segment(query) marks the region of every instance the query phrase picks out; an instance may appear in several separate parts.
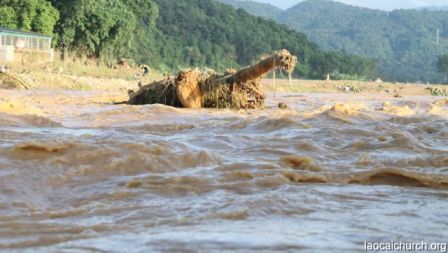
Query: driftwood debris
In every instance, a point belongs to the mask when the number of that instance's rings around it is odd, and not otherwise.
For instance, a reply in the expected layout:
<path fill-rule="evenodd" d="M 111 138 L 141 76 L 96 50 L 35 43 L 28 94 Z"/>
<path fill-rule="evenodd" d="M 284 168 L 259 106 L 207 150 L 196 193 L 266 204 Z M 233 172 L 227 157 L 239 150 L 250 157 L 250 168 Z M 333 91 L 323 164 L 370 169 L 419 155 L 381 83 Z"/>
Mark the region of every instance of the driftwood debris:
<path fill-rule="evenodd" d="M 281 50 L 251 66 L 246 67 L 238 71 L 230 70 L 223 74 L 218 74 L 210 72 L 204 73 L 196 69 L 180 71 L 174 78 L 168 76 L 163 80 L 154 82 L 141 87 L 137 92 L 129 92 L 130 98 L 127 103 L 133 105 L 154 104 L 158 103 L 176 107 L 195 108 L 259 108 L 263 107 L 265 98 L 261 85 L 261 80 L 262 76 L 269 72 L 278 68 L 291 72 L 295 67 L 297 63 L 297 57 L 293 56 L 286 50 Z"/>

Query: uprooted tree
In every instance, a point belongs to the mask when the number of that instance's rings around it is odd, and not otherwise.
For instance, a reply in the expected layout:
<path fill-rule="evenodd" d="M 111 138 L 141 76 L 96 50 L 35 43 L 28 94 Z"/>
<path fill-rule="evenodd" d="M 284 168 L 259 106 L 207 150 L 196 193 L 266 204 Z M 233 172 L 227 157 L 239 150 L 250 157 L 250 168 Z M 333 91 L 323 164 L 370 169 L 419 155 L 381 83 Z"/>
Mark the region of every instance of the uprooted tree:
<path fill-rule="evenodd" d="M 278 68 L 291 72 L 295 67 L 297 63 L 297 57 L 293 56 L 286 50 L 281 50 L 251 66 L 246 67 L 238 71 L 230 70 L 223 74 L 219 74 L 207 72 L 205 73 L 196 69 L 192 70 L 185 70 L 178 73 L 175 78 L 168 77 L 163 80 L 151 83 L 142 87 L 136 92 L 131 92 L 129 101 L 127 103 L 132 105 L 155 104 L 163 104 L 176 107 L 195 108 L 259 108 L 263 107 L 265 98 L 261 85 L 261 79 L 263 75 Z"/>

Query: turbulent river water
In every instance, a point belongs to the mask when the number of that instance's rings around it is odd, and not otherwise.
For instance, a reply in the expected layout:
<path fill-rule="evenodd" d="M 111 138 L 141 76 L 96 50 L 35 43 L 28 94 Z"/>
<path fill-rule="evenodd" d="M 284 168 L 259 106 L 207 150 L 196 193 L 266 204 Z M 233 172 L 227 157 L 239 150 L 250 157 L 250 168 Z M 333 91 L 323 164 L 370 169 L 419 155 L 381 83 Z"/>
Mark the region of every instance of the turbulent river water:
<path fill-rule="evenodd" d="M 364 250 L 364 242 L 415 241 L 446 242 L 448 237 L 448 101 L 431 97 L 381 98 L 377 95 L 314 94 L 280 94 L 268 100 L 268 109 L 251 111 L 177 109 L 160 105 L 135 106 L 111 105 L 110 101 L 119 101 L 120 93 L 51 91 L 0 91 L 0 251 L 11 252 L 324 252 L 358 252 Z M 281 110 L 274 107 L 281 100 L 291 109 Z"/>

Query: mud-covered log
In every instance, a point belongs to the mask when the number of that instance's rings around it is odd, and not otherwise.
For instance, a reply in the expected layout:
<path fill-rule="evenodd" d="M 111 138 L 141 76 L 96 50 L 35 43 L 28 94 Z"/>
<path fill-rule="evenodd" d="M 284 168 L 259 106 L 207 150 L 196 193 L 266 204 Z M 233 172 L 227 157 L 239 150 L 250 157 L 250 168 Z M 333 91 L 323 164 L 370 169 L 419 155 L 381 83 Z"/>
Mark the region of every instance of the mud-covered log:
<path fill-rule="evenodd" d="M 295 67 L 297 63 L 297 57 L 293 56 L 286 50 L 281 50 L 275 54 L 264 59 L 253 65 L 244 68 L 236 72 L 236 73 L 219 78 L 209 80 L 210 82 L 219 83 L 225 83 L 229 84 L 236 83 L 246 83 L 252 80 L 255 80 L 261 77 L 265 74 L 277 68 L 283 69 L 287 71 L 292 71 Z"/>
<path fill-rule="evenodd" d="M 128 104 L 138 105 L 159 103 L 177 107 L 196 108 L 206 107 L 209 108 L 259 108 L 263 106 L 265 97 L 262 90 L 261 83 L 262 76 L 278 67 L 287 71 L 292 71 L 295 67 L 298 59 L 286 50 L 281 50 L 253 65 L 244 68 L 238 71 L 228 71 L 222 75 L 213 73 L 203 73 L 196 69 L 192 70 L 186 70 L 179 72 L 175 78 L 167 78 L 161 81 L 155 82 L 141 87 L 139 91 L 131 94 Z"/>

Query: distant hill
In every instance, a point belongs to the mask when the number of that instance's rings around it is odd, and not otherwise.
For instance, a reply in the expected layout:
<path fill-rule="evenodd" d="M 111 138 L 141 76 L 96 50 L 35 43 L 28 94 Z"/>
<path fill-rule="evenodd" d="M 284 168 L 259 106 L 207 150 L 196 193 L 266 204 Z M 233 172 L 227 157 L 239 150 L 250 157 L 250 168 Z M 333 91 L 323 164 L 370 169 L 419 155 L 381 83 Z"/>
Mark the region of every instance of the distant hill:
<path fill-rule="evenodd" d="M 252 15 L 264 17 L 270 19 L 275 20 L 278 18 L 279 14 L 283 12 L 284 11 L 277 7 L 270 4 L 257 2 L 249 0 L 250 1 L 240 0 L 218 0 L 218 1 L 226 4 L 231 5 L 237 9 L 241 8 L 245 10 Z"/>
<path fill-rule="evenodd" d="M 284 24 L 297 31 L 305 33 L 310 39 L 326 50 L 342 50 L 350 54 L 355 54 L 378 59 L 380 63 L 380 70 L 382 77 L 389 80 L 433 82 L 442 80 L 436 70 L 435 63 L 438 56 L 444 53 L 448 53 L 448 11 L 410 10 L 397 10 L 390 12 L 357 7 L 327 0 L 308 0 L 294 6 L 278 15 L 277 22 Z M 436 32 L 438 28 L 440 37 L 438 45 L 436 39 Z"/>

